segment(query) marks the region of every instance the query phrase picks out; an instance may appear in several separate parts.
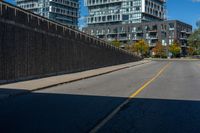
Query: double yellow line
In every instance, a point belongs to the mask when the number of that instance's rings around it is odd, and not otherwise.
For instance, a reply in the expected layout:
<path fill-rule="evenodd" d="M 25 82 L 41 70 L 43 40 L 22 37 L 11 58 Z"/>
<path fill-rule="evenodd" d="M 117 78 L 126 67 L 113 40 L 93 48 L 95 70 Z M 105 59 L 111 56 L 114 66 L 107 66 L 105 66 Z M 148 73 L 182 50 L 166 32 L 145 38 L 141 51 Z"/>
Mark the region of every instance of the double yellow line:
<path fill-rule="evenodd" d="M 150 84 L 160 76 L 171 63 L 170 61 L 169 63 L 168 63 L 154 76 L 148 81 L 143 85 L 135 92 L 129 96 L 127 100 L 126 100 L 116 108 L 107 116 L 90 131 L 89 133 L 95 133 L 100 129 L 111 119 L 120 111 L 122 107 L 123 107 L 132 99 L 136 96 Z"/>

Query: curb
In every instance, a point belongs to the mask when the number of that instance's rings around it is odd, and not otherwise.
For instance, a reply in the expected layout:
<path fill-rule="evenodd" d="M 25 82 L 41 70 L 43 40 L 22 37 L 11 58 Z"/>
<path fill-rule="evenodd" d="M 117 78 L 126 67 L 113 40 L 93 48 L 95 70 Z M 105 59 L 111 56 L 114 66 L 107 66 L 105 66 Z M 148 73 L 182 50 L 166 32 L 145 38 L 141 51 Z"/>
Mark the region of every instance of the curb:
<path fill-rule="evenodd" d="M 145 60 L 158 61 L 200 61 L 200 59 L 192 59 L 182 58 L 184 59 L 178 58 L 165 59 L 155 58 L 145 58 Z"/>
<path fill-rule="evenodd" d="M 24 92 L 10 94 L 7 96 L 3 98 L 0 98 L 0 102 L 1 101 L 5 100 L 9 98 L 23 95 L 28 94 L 32 92 L 42 90 L 53 87 L 65 84 L 74 82 L 82 80 L 91 78 L 107 74 L 121 70 L 133 67 L 138 66 L 145 64 L 147 64 L 151 62 L 151 60 L 148 60 L 148 61 L 133 65 L 127 66 L 120 68 L 119 68 L 105 72 L 94 75 L 83 77 L 76 79 L 64 82 L 51 85 L 46 85 L 48 86 L 38 88 L 31 90 L 24 90 Z"/>

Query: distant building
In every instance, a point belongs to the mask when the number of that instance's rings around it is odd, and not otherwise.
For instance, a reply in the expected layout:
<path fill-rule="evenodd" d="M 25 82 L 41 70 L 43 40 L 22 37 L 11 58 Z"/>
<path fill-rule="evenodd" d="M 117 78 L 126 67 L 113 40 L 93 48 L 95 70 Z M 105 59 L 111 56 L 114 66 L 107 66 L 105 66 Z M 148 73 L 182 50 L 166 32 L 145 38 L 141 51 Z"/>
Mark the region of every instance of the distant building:
<path fill-rule="evenodd" d="M 66 25 L 73 28 L 78 28 L 79 9 L 79 1 L 77 0 L 15 0 L 18 6 L 25 9 L 33 12 L 40 15 L 50 19 Z"/>
<path fill-rule="evenodd" d="M 88 26 L 93 25 L 105 25 L 120 24 L 139 23 L 143 22 L 160 21 L 165 20 L 166 16 L 165 12 L 165 0 L 84 0 L 85 6 L 87 6 L 89 14 L 87 18 L 87 24 Z"/>
<path fill-rule="evenodd" d="M 99 38 L 110 41 L 115 40 L 115 39 L 125 43 L 133 43 L 139 40 L 144 39 L 149 45 L 152 49 L 156 44 L 157 41 L 161 42 L 163 46 L 171 45 L 176 39 L 181 45 L 182 49 L 182 53 L 184 56 L 187 52 L 187 48 L 188 46 L 187 39 L 192 31 L 192 26 L 188 24 L 175 20 L 170 20 L 168 21 L 161 21 L 149 22 L 130 24 L 123 24 L 109 25 L 95 26 L 95 25 L 83 28 L 83 32 L 85 32 L 91 35 L 93 35 Z"/>
<path fill-rule="evenodd" d="M 181 44 L 182 50 L 183 55 L 187 53 L 187 49 L 188 45 L 187 40 L 192 31 L 192 26 L 183 22 L 175 20 L 166 20 L 166 0 L 85 0 L 85 6 L 87 6 L 89 13 L 87 19 L 87 27 L 83 27 L 82 31 L 95 36 L 102 39 L 110 41 L 114 40 L 118 40 L 125 43 L 133 43 L 139 40 L 144 39 L 152 49 L 158 41 L 162 43 L 163 46 L 170 45 L 176 40 Z"/>

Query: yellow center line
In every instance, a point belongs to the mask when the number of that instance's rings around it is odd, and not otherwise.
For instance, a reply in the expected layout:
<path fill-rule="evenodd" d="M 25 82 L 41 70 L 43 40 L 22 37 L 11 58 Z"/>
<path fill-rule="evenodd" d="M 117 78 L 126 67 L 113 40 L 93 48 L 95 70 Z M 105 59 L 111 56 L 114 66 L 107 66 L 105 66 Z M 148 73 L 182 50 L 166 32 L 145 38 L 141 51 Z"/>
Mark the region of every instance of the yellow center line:
<path fill-rule="evenodd" d="M 89 133 L 95 133 L 100 129 L 111 119 L 120 111 L 122 107 L 123 107 L 132 99 L 136 96 L 143 90 L 151 83 L 158 78 L 171 63 L 170 61 L 169 63 L 164 66 L 155 76 L 148 81 L 141 87 L 135 92 L 129 96 L 127 100 L 126 100 L 116 108 L 107 116 L 99 123 L 93 128 L 92 129 Z"/>
<path fill-rule="evenodd" d="M 170 61 L 169 63 L 162 68 L 153 78 L 148 81 L 141 87 L 135 92 L 128 97 L 130 98 L 134 98 L 136 96 L 150 84 L 160 76 L 164 71 L 171 63 Z"/>

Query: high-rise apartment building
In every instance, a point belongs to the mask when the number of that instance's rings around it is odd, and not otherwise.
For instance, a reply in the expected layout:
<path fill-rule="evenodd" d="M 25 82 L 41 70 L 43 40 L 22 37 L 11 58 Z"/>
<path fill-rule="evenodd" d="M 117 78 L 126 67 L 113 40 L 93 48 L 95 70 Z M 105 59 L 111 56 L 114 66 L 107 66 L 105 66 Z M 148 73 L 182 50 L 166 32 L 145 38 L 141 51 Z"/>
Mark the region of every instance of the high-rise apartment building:
<path fill-rule="evenodd" d="M 87 27 L 82 28 L 83 32 L 84 32 L 102 39 L 109 41 L 117 40 L 125 44 L 131 44 L 143 39 L 148 43 L 151 49 L 155 46 L 157 42 L 161 42 L 165 46 L 171 45 L 174 41 L 178 41 L 180 43 L 182 50 L 182 55 L 186 55 L 187 53 L 188 44 L 187 40 L 192 31 L 192 26 L 183 22 L 176 20 L 166 20 L 166 0 L 85 0 L 85 4 L 88 8 Z"/>
<path fill-rule="evenodd" d="M 137 23 L 155 21 L 160 21 L 165 20 L 165 0 L 85 0 L 85 6 L 87 6 L 89 14 L 87 18 L 87 22 L 88 26 L 91 25 L 97 25 L 116 24 L 120 24 Z"/>
<path fill-rule="evenodd" d="M 55 21 L 66 25 L 73 28 L 77 28 L 78 27 L 79 9 L 79 1 L 77 0 L 16 0 L 16 4 L 20 7 L 33 12 L 40 15 Z"/>

